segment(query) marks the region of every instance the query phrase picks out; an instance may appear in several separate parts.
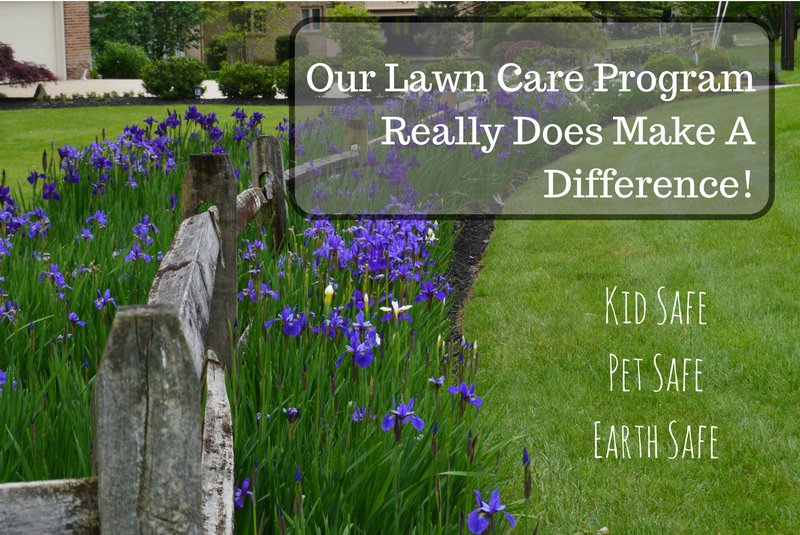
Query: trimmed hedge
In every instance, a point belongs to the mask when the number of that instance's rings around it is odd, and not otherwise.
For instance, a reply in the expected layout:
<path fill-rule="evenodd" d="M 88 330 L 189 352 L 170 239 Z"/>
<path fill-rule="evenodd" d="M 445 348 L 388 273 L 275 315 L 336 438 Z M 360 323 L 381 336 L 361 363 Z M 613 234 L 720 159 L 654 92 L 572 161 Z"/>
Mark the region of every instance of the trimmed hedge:
<path fill-rule="evenodd" d="M 140 79 L 142 70 L 150 61 L 145 51 L 142 47 L 120 42 L 106 42 L 103 50 L 97 57 L 97 64 L 98 73 L 102 75 L 106 78 L 119 79 Z"/>
<path fill-rule="evenodd" d="M 205 65 L 195 58 L 185 57 L 169 58 L 153 62 L 145 66 L 142 70 L 141 76 L 144 88 L 147 92 L 160 98 L 167 99 L 195 98 L 194 88 L 202 83 L 209 75 L 208 70 Z"/>
<path fill-rule="evenodd" d="M 652 71 L 655 75 L 659 75 L 664 72 L 671 71 L 681 71 L 686 70 L 686 65 L 679 56 L 672 54 L 666 54 L 668 55 L 657 56 L 653 56 L 644 63 L 643 69 Z"/>
<path fill-rule="evenodd" d="M 719 47 L 713 50 L 708 47 L 703 47 L 699 53 L 699 67 L 703 70 L 711 71 L 718 75 L 722 71 L 731 70 L 731 63 L 729 54 L 726 49 Z"/>
<path fill-rule="evenodd" d="M 218 78 L 219 89 L 227 98 L 273 98 L 275 93 L 273 69 L 267 66 L 238 61 L 233 65 L 222 65 Z"/>

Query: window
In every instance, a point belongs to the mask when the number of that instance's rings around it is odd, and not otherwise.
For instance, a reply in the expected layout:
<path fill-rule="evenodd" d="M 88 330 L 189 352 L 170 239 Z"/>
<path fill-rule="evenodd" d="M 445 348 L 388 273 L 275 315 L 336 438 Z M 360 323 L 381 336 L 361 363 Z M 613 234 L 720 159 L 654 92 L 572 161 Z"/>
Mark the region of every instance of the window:
<path fill-rule="evenodd" d="M 305 8 L 301 10 L 301 20 L 305 23 L 302 29 L 305 30 L 320 30 L 321 26 L 320 20 L 321 18 L 321 8 Z M 310 24 L 305 22 L 310 19 Z"/>
<path fill-rule="evenodd" d="M 264 12 L 259 10 L 253 10 L 251 14 L 252 27 L 252 31 L 256 33 L 265 33 L 264 22 Z"/>

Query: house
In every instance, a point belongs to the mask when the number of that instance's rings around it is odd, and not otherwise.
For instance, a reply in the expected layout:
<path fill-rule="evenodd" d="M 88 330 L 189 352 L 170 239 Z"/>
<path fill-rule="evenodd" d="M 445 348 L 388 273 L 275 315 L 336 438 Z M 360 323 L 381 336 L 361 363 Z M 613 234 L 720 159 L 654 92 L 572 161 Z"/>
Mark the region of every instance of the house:
<path fill-rule="evenodd" d="M 335 2 L 301 1 L 299 2 L 286 2 L 282 10 L 273 12 L 269 21 L 259 20 L 257 9 L 252 13 L 250 21 L 245 21 L 237 14 L 238 20 L 222 20 L 209 24 L 204 24 L 201 29 L 202 41 L 199 57 L 202 61 L 206 61 L 209 45 L 225 31 L 228 22 L 250 26 L 252 38 L 250 46 L 228 48 L 229 61 L 243 60 L 248 61 L 274 61 L 275 38 L 289 34 L 300 21 L 311 19 L 311 23 L 300 30 L 309 43 L 309 54 L 330 58 L 338 53 L 338 47 L 322 36 L 321 23 L 313 21 L 322 19 L 333 6 Z M 392 54 L 396 50 L 409 50 L 407 46 L 413 46 L 413 36 L 409 34 L 407 23 L 418 20 L 415 11 L 420 2 L 416 1 L 368 1 L 366 2 L 337 2 L 349 5 L 362 5 L 372 12 L 383 24 L 383 34 L 387 41 L 386 52 Z"/>
<path fill-rule="evenodd" d="M 44 65 L 61 80 L 80 79 L 86 71 L 87 77 L 91 74 L 92 63 L 89 27 L 89 1 L 2 1 L 0 5 L 0 41 L 10 45 L 14 51 L 14 58 L 18 61 L 28 61 Z"/>

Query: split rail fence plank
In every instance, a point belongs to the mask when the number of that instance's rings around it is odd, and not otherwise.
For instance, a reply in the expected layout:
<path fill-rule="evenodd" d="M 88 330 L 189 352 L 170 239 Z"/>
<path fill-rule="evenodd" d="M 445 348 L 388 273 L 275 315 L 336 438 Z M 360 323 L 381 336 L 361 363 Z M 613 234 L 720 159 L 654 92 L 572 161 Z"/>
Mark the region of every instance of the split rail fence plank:
<path fill-rule="evenodd" d="M 197 378 L 201 377 L 205 352 L 205 341 L 208 330 L 220 244 L 212 212 L 205 212 L 185 219 L 180 225 L 155 277 L 149 296 L 148 305 L 171 304 L 177 308 L 179 317 L 191 351 Z"/>
<path fill-rule="evenodd" d="M 100 529 L 97 493 L 97 478 L 85 478 L 0 484 L 0 532 L 7 535 L 30 535 L 37 534 L 60 535 L 77 535 L 100 534 Z"/>
<path fill-rule="evenodd" d="M 219 365 L 212 351 L 209 356 L 206 373 L 206 389 L 207 395 L 203 441 L 202 467 L 203 509 L 204 533 L 216 535 L 233 535 L 234 501 L 234 451 L 231 410 L 227 394 L 224 371 Z"/>

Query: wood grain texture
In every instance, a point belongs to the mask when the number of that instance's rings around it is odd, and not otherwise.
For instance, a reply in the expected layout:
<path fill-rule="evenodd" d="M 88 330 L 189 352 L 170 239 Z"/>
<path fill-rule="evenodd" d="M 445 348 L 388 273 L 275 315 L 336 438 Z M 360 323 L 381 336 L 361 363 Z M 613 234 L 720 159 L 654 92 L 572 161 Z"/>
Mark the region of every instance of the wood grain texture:
<path fill-rule="evenodd" d="M 241 234 L 246 227 L 255 219 L 257 215 L 266 209 L 270 199 L 267 198 L 265 188 L 251 188 L 244 191 L 237 196 L 237 235 Z M 271 183 L 268 191 L 272 195 Z"/>
<path fill-rule="evenodd" d="M 217 272 L 220 243 L 211 212 L 206 212 L 185 219 L 180 225 L 167 252 L 164 256 L 153 283 L 147 305 L 172 304 L 177 308 L 186 338 L 192 353 L 197 377 L 201 377 L 205 352 L 205 343 L 209 325 L 215 278 Z"/>
<path fill-rule="evenodd" d="M 201 451 L 202 427 L 200 377 L 196 373 L 194 359 L 175 307 L 170 305 L 120 307 L 113 323 L 95 382 L 94 403 L 94 450 L 98 474 L 98 503 L 101 533 L 106 534 L 200 534 L 202 526 Z"/>
<path fill-rule="evenodd" d="M 7 535 L 28 535 L 37 534 L 60 535 L 79 535 L 100 534 L 98 502 L 98 487 L 97 478 L 55 480 L 20 483 L 11 483 L 0 485 L 0 533 Z"/>
<path fill-rule="evenodd" d="M 203 438 L 202 466 L 203 516 L 204 533 L 211 535 L 233 535 L 234 503 L 234 450 L 231 411 L 226 388 L 224 371 L 215 360 L 213 354 L 208 361 L 206 372 L 206 388 L 207 396 Z"/>
<path fill-rule="evenodd" d="M 229 155 L 207 153 L 190 155 L 182 187 L 182 216 L 184 220 L 193 217 L 202 204 L 209 203 L 216 206 L 221 237 L 221 254 L 217 262 L 209 321 L 210 328 L 205 337 L 205 346 L 214 350 L 225 368 L 232 371 L 233 361 L 231 346 L 231 329 L 237 318 L 237 278 L 236 274 L 237 226 L 237 181 Z"/>
<path fill-rule="evenodd" d="M 271 183 L 273 200 L 271 209 L 266 213 L 266 218 L 272 221 L 272 241 L 273 251 L 277 250 L 286 238 L 288 230 L 288 205 L 285 195 L 293 189 L 288 185 L 284 171 L 283 150 L 279 140 L 274 136 L 259 136 L 250 144 L 250 164 L 251 174 L 254 180 L 258 180 L 259 185 L 263 187 Z M 272 175 L 272 181 L 267 180 L 268 175 Z"/>
<path fill-rule="evenodd" d="M 345 127 L 344 136 L 342 149 L 352 150 L 353 145 L 358 145 L 360 153 L 360 157 L 366 156 L 368 147 L 368 141 L 369 141 L 367 128 L 365 120 L 355 119 L 353 120 L 346 120 Z"/>

